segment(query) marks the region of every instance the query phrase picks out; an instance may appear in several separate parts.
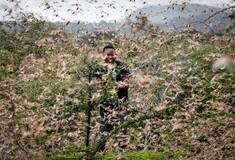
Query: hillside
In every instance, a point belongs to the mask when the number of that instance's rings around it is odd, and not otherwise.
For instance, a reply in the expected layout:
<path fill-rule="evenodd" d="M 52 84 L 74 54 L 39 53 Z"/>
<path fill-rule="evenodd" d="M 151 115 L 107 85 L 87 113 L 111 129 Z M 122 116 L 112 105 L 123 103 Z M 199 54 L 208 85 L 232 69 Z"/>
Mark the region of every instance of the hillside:
<path fill-rule="evenodd" d="M 227 27 L 231 25 L 232 21 L 230 18 L 227 18 L 231 13 L 233 11 L 229 10 L 223 12 L 219 12 L 224 8 L 213 7 L 204 5 L 185 3 L 184 4 L 162 5 L 157 6 L 151 5 L 140 8 L 138 8 L 129 14 L 131 16 L 119 22 L 108 22 L 102 21 L 98 23 L 88 23 L 80 22 L 79 25 L 76 23 L 71 23 L 64 28 L 70 32 L 76 32 L 85 29 L 90 32 L 105 31 L 107 30 L 115 32 L 116 35 L 125 34 L 131 34 L 131 28 L 130 24 L 127 26 L 128 22 L 132 22 L 135 26 L 136 23 L 141 23 L 140 20 L 141 17 L 147 17 L 148 21 L 154 25 L 159 26 L 163 30 L 173 32 L 180 32 L 187 29 L 195 29 L 205 34 L 223 34 Z M 57 22 L 57 26 L 64 26 L 63 23 Z M 207 20 L 207 18 L 214 14 L 214 16 Z M 234 29 L 231 34 L 235 33 Z M 126 24 L 122 26 L 125 22 Z"/>
<path fill-rule="evenodd" d="M 190 3 L 176 4 L 172 3 L 174 4 L 168 5 L 159 5 L 157 6 L 151 5 L 136 9 L 132 14 L 134 15 L 133 18 L 136 15 L 143 14 L 147 15 L 152 22 L 158 24 L 162 24 L 166 21 L 168 21 L 174 18 L 179 17 L 185 18 L 189 18 L 193 15 L 196 16 L 200 15 L 209 16 L 207 15 L 213 12 L 211 11 L 215 12 L 221 10 L 221 8 L 214 7 L 210 6 L 195 4 Z"/>
<path fill-rule="evenodd" d="M 173 32 L 176 32 L 181 31 L 186 28 L 188 28 L 186 26 L 190 24 L 192 28 L 196 29 L 206 34 L 211 32 L 210 28 L 207 25 L 211 27 L 211 28 L 215 33 L 219 32 L 224 29 L 231 24 L 231 19 L 227 18 L 226 19 L 227 15 L 231 14 L 231 11 L 221 12 L 222 8 L 215 7 L 204 5 L 194 4 L 190 3 L 176 4 L 173 3 L 172 5 L 166 6 L 163 5 L 155 6 L 152 5 L 136 9 L 132 14 L 131 12 L 132 18 L 130 18 L 134 21 L 137 20 L 133 17 L 145 16 L 149 17 L 148 18 L 151 22 L 160 26 L 166 30 L 171 30 L 172 28 Z M 205 20 L 216 12 L 220 12 L 214 16 L 210 19 L 204 23 L 200 23 L 200 22 Z"/>
<path fill-rule="evenodd" d="M 73 33 L 77 33 L 81 36 L 84 36 L 83 31 L 94 33 L 97 32 L 111 31 L 117 35 L 124 34 L 133 34 L 131 31 L 131 24 L 135 25 L 141 23 L 141 17 L 147 17 L 148 21 L 152 24 L 159 27 L 163 30 L 173 32 L 180 32 L 187 29 L 195 29 L 205 34 L 213 34 L 211 35 L 220 34 L 224 34 L 225 30 L 231 25 L 232 21 L 228 16 L 232 13 L 232 10 L 226 10 L 222 12 L 218 12 L 225 8 L 221 8 L 209 6 L 190 3 L 186 3 L 180 4 L 173 3 L 170 5 L 160 5 L 156 6 L 154 5 L 150 5 L 140 8 L 138 8 L 130 13 L 130 17 L 125 17 L 127 18 L 116 22 L 109 22 L 103 21 L 95 23 L 90 23 L 81 21 L 73 22 L 53 22 L 54 25 L 55 25 L 59 28 L 65 29 L 68 32 Z M 2 30 L 4 28 L 7 32 L 14 30 L 20 32 L 22 28 L 19 21 L 15 26 L 15 22 L 11 22 L 8 24 L 2 23 L 5 24 L 1 26 Z M 214 16 L 207 20 L 207 18 L 214 14 Z M 234 30 L 230 33 L 234 34 L 235 32 Z M 52 23 L 50 21 L 45 23 Z"/>
<path fill-rule="evenodd" d="M 212 159 L 216 157 L 220 159 L 232 159 L 235 155 L 234 149 L 235 100 L 234 96 L 235 84 L 234 70 L 220 69 L 212 72 L 212 65 L 214 61 L 223 56 L 228 55 L 234 56 L 235 40 L 234 36 L 228 35 L 206 39 L 198 34 L 181 34 L 173 35 L 162 32 L 154 36 L 149 35 L 136 37 L 121 35 L 108 40 L 97 38 L 92 44 L 86 43 L 75 43 L 73 34 L 67 33 L 45 23 L 39 21 L 20 33 L 8 33 L 1 31 L 0 50 L 1 75 L 0 80 L 0 122 L 1 126 L 0 135 L 0 159 L 43 159 L 50 158 L 77 159 L 87 153 L 102 157 L 100 152 L 94 153 L 96 147 L 101 141 L 99 109 L 99 102 L 104 98 L 102 84 L 97 83 L 95 79 L 89 81 L 88 73 L 102 60 L 100 53 L 105 45 L 111 43 L 117 48 L 117 56 L 128 65 L 131 72 L 128 104 L 123 104 L 129 112 L 127 124 L 128 128 L 126 138 L 127 147 L 123 149 L 118 147 L 118 130 L 110 135 L 104 136 L 106 143 L 106 155 L 102 158 L 111 159 L 133 157 L 137 158 L 142 156 L 146 159 L 156 159 L 160 157 L 167 159 Z M 91 104 L 92 110 L 90 148 L 85 147 L 87 119 L 87 109 Z"/>

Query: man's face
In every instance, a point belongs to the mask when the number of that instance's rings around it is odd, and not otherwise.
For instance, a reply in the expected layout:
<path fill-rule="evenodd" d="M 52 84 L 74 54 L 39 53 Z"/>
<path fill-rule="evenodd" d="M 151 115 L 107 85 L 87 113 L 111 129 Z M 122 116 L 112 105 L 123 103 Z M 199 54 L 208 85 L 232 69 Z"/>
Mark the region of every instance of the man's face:
<path fill-rule="evenodd" d="M 108 63 L 114 63 L 114 62 L 116 58 L 114 54 L 115 54 L 115 50 L 110 48 L 109 49 L 105 49 L 105 53 L 104 51 L 105 57 L 105 62 Z"/>

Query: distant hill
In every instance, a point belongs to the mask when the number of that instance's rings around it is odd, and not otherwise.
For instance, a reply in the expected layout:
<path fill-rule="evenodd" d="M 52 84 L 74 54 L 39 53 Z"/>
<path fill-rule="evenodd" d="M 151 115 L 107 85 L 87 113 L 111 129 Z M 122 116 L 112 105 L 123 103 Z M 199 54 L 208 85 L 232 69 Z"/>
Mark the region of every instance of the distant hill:
<path fill-rule="evenodd" d="M 133 22 L 137 21 L 138 17 L 145 16 L 147 17 L 149 21 L 158 26 L 162 29 L 175 32 L 179 32 L 187 28 L 186 26 L 190 25 L 191 27 L 204 33 L 213 33 L 223 32 L 231 23 L 231 19 L 225 18 L 229 15 L 231 11 L 223 12 L 219 12 L 223 9 L 221 8 L 204 5 L 188 3 L 182 3 L 184 4 L 161 5 L 156 6 L 154 5 L 150 5 L 140 8 L 138 8 L 129 14 L 131 15 L 129 19 Z M 66 22 L 53 22 L 59 28 L 64 28 L 67 32 L 79 33 L 80 35 L 84 35 L 83 32 L 90 32 L 111 31 L 116 33 L 114 34 L 131 34 L 130 27 L 126 24 L 120 29 L 120 25 L 125 23 L 126 19 L 121 20 L 123 21 L 115 22 L 110 22 L 102 21 L 98 23 L 73 22 L 68 23 Z M 206 20 L 210 16 L 218 12 L 219 13 L 214 16 L 204 23 L 200 22 Z M 20 26 L 16 25 L 17 31 L 20 31 Z"/>
<path fill-rule="evenodd" d="M 180 31 L 186 27 L 184 26 L 190 25 L 190 27 L 201 31 L 202 32 L 208 34 L 219 33 L 223 33 L 226 29 L 231 23 L 231 21 L 229 18 L 225 18 L 227 14 L 223 13 L 219 13 L 221 14 L 218 14 L 209 19 L 208 18 L 210 15 L 203 14 L 195 16 L 194 19 L 190 18 L 180 18 L 176 17 L 170 20 L 168 23 L 169 28 L 175 28 L 175 31 Z M 206 20 L 208 21 L 205 21 Z"/>
<path fill-rule="evenodd" d="M 231 24 L 231 19 L 227 18 L 226 18 L 230 12 L 229 11 L 225 12 L 220 12 L 222 8 L 215 7 L 204 5 L 195 4 L 189 3 L 185 3 L 183 4 L 173 5 L 155 6 L 151 5 L 140 8 L 139 8 L 131 13 L 133 18 L 130 19 L 134 21 L 135 21 L 137 16 L 147 16 L 149 20 L 153 23 L 158 25 L 167 30 L 173 29 L 176 31 L 181 31 L 181 30 L 186 28 L 185 26 L 189 25 L 193 28 L 201 31 L 204 33 L 212 32 L 212 30 L 215 32 L 219 32 L 222 30 L 224 30 L 227 26 Z M 217 12 L 219 13 L 215 15 L 211 18 L 209 19 L 207 18 Z M 207 19 L 209 20 L 204 23 L 200 23 L 205 20 Z"/>
<path fill-rule="evenodd" d="M 216 33 L 225 30 L 225 28 L 231 24 L 231 19 L 227 18 L 231 11 L 224 12 L 220 12 L 222 8 L 204 5 L 188 3 L 173 5 L 157 5 L 159 6 L 149 5 L 135 10 L 129 15 L 131 15 L 129 19 L 134 22 L 137 21 L 138 17 L 145 16 L 154 24 L 159 26 L 163 29 L 176 31 L 177 32 L 181 31 L 186 28 L 187 25 L 189 25 L 193 28 L 199 30 L 204 33 L 209 33 L 214 32 Z M 120 30 L 118 30 L 118 27 L 127 20 L 123 19 L 123 22 L 108 22 L 102 21 L 99 23 L 80 23 L 79 25 L 71 23 L 70 25 L 66 26 L 66 30 L 73 32 L 83 28 L 84 29 L 92 32 L 96 31 L 107 30 L 114 30 L 117 34 L 122 33 L 126 33 L 126 34 L 130 33 L 130 28 L 126 25 Z M 207 21 L 204 24 L 200 22 L 209 18 L 212 14 L 219 12 L 219 13 L 214 16 Z"/>
<path fill-rule="evenodd" d="M 136 10 L 131 13 L 135 18 L 135 14 L 137 17 L 139 14 L 146 15 L 148 16 L 149 20 L 155 23 L 161 24 L 166 22 L 177 17 L 185 18 L 189 18 L 194 15 L 195 16 L 202 15 L 207 16 L 211 13 L 221 10 L 221 8 L 213 7 L 205 5 L 194 4 L 190 3 L 183 3 L 185 4 L 165 5 L 159 5 L 157 6 L 151 5 L 136 9 Z"/>

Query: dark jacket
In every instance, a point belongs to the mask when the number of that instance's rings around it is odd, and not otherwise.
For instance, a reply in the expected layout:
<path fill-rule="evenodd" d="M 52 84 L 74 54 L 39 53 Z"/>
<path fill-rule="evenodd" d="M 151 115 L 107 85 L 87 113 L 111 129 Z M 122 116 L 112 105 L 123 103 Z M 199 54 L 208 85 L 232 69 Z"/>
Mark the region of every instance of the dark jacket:
<path fill-rule="evenodd" d="M 115 64 L 114 71 L 113 71 L 115 75 L 115 80 L 116 82 L 121 81 L 123 77 L 127 77 L 131 74 L 130 73 L 126 65 L 120 61 L 116 61 L 114 62 Z M 101 67 L 97 68 L 94 74 L 94 78 L 95 77 L 98 79 L 102 79 L 102 76 L 106 74 L 107 74 L 108 70 L 106 67 Z M 128 89 L 121 89 L 119 88 L 117 92 L 118 96 L 119 99 L 123 99 L 124 97 L 124 100 L 128 100 Z"/>

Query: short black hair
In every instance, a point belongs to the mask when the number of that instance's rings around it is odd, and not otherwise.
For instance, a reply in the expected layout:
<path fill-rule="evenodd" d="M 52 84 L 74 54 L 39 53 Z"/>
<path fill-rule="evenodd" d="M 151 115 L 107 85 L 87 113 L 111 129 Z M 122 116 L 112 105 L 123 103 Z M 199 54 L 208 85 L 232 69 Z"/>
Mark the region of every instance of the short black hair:
<path fill-rule="evenodd" d="M 115 48 L 111 45 L 106 45 L 103 49 L 103 53 L 104 53 L 106 49 L 114 49 L 115 51 Z"/>

